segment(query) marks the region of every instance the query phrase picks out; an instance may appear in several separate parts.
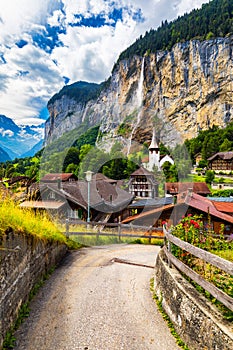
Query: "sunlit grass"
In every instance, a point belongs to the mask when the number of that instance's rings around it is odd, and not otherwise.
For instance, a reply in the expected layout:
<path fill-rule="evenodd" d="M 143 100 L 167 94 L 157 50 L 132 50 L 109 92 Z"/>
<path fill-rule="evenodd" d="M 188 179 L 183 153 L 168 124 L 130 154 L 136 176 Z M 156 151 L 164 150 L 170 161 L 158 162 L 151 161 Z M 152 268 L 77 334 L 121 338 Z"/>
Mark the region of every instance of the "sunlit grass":
<path fill-rule="evenodd" d="M 23 208 L 19 208 L 10 198 L 6 198 L 0 202 L 0 236 L 4 235 L 6 231 L 10 229 L 16 233 L 24 235 L 32 235 L 43 240 L 56 241 L 67 245 L 72 248 L 74 245 L 55 225 L 48 217 L 45 213 L 37 213 L 35 214 L 33 210 Z"/>

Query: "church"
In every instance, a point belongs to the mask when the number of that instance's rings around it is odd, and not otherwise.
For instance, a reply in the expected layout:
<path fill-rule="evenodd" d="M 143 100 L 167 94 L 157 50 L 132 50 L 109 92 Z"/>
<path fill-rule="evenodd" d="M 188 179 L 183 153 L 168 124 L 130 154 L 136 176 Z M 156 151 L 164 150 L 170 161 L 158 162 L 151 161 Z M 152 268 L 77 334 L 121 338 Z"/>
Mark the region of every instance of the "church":
<path fill-rule="evenodd" d="M 156 169 L 159 171 L 161 171 L 162 167 L 165 162 L 168 162 L 172 164 L 173 166 L 174 162 L 173 159 L 168 155 L 162 156 L 161 158 L 159 146 L 157 142 L 156 137 L 155 128 L 153 128 L 153 134 L 151 143 L 148 149 L 149 151 L 149 158 L 148 162 L 143 163 L 142 166 L 149 171 L 154 171 L 152 170 Z"/>

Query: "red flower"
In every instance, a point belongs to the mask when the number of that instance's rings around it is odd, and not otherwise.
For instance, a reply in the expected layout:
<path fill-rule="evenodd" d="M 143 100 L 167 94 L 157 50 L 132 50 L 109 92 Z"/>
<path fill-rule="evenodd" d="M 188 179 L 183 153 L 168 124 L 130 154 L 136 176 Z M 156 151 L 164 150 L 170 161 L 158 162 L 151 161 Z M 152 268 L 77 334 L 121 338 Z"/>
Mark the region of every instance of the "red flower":
<path fill-rule="evenodd" d="M 162 225 L 166 225 L 168 223 L 166 221 L 162 221 Z"/>

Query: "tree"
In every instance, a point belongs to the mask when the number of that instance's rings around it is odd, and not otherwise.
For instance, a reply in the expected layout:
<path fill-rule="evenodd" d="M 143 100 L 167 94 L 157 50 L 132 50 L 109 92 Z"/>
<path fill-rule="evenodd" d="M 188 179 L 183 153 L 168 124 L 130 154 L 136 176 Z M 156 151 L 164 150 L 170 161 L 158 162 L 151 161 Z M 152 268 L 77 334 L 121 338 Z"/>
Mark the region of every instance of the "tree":
<path fill-rule="evenodd" d="M 65 157 L 63 164 L 63 171 L 67 171 L 66 170 L 69 164 L 76 164 L 76 166 L 78 165 L 80 161 L 79 158 L 79 152 L 77 148 L 75 147 L 70 147 Z"/>
<path fill-rule="evenodd" d="M 207 170 L 206 173 L 205 177 L 205 181 L 207 184 L 211 184 L 215 177 L 215 175 L 214 171 L 210 170 Z"/>

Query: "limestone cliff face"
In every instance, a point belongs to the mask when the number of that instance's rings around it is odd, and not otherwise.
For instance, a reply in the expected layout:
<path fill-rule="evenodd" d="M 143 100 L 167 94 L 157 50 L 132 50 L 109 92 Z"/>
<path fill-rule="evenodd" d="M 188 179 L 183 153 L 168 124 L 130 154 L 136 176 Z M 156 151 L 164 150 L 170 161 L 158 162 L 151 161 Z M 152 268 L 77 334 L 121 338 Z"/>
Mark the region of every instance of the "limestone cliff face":
<path fill-rule="evenodd" d="M 65 96 L 49 105 L 50 118 L 46 125 L 46 138 L 49 143 L 49 134 L 54 138 L 58 138 L 64 133 L 84 123 L 89 127 L 100 124 L 100 134 L 99 141 L 103 140 L 108 147 L 108 141 L 123 140 L 126 147 L 130 148 L 129 143 L 133 140 L 140 142 L 148 141 L 151 139 L 153 124 L 157 129 L 158 135 L 163 142 L 171 145 L 197 135 L 198 130 L 208 128 L 215 124 L 223 127 L 229 122 L 233 120 L 233 56 L 232 51 L 233 37 L 227 37 L 201 42 L 195 40 L 175 45 L 171 51 L 166 51 L 148 55 L 143 58 L 136 56 L 129 60 L 121 61 L 112 74 L 109 84 L 103 89 L 98 98 L 83 105 Z"/>

